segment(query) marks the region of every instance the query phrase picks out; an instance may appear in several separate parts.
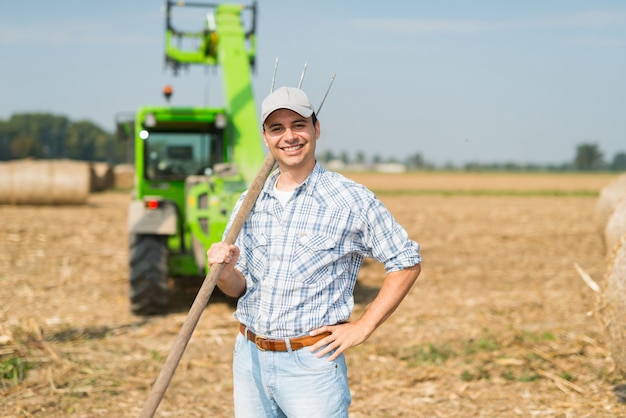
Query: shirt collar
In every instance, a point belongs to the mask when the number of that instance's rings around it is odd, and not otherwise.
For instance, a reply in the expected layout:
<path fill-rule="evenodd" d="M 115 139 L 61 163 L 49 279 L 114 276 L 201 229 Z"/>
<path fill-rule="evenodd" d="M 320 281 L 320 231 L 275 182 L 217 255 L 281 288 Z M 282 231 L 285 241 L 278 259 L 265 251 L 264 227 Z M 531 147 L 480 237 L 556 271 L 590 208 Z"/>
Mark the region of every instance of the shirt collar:
<path fill-rule="evenodd" d="M 305 179 L 303 183 L 298 186 L 295 190 L 296 194 L 301 190 L 311 195 L 315 189 L 315 185 L 317 181 L 322 174 L 325 170 L 317 160 L 309 176 Z M 276 169 L 275 171 L 270 174 L 267 181 L 265 182 L 263 190 L 265 194 L 266 193 L 272 195 L 274 186 L 280 173 L 280 169 Z"/>

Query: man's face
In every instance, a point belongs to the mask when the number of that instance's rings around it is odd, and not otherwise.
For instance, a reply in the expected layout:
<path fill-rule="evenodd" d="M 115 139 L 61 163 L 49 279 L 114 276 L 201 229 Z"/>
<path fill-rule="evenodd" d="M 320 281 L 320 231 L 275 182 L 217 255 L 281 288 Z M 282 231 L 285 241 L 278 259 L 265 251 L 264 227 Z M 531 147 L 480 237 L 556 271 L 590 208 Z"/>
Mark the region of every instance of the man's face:
<path fill-rule="evenodd" d="M 315 160 L 315 149 L 317 140 L 320 134 L 319 121 L 314 127 L 311 117 L 305 118 L 293 111 L 286 109 L 278 109 L 269 115 L 264 124 L 263 136 L 265 144 L 281 168 L 313 167 Z"/>

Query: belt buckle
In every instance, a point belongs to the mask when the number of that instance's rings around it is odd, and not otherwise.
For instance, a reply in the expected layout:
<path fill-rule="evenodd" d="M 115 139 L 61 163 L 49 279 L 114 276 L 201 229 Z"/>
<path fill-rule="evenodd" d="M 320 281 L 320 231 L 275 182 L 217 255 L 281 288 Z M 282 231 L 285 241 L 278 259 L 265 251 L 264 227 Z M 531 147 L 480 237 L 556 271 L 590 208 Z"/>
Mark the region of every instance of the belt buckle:
<path fill-rule="evenodd" d="M 266 340 L 267 339 L 259 336 L 255 336 L 254 342 L 258 350 L 259 349 L 261 351 L 266 351 L 266 349 L 261 346 L 261 342 Z"/>

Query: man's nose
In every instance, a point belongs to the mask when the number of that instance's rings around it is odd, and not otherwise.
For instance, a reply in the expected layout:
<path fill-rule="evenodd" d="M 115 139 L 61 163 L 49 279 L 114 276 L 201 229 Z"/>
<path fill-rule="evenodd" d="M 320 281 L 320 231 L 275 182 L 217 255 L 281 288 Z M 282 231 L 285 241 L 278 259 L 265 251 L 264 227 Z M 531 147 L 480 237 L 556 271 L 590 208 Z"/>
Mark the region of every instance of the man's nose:
<path fill-rule="evenodd" d="M 286 128 L 285 131 L 285 139 L 289 140 L 297 138 L 296 137 L 296 133 L 290 128 Z"/>

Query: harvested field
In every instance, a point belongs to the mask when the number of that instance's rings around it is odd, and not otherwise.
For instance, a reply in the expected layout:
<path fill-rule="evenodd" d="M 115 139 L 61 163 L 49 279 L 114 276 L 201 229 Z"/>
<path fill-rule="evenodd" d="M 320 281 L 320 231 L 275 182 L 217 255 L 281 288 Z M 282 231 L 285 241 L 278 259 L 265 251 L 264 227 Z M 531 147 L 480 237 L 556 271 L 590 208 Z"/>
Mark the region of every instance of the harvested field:
<path fill-rule="evenodd" d="M 578 265 L 603 287 L 607 266 L 602 235 L 592 221 L 598 191 L 614 177 L 601 175 L 471 175 L 438 173 L 381 175 L 348 173 L 371 187 L 422 247 L 423 270 L 419 280 L 397 312 L 366 342 L 347 353 L 353 400 L 350 417 L 626 417 L 626 404 L 619 404 L 611 388 L 624 380 L 614 372 L 604 333 L 596 316 L 596 295 L 581 279 L 574 265 Z M 90 195 L 86 206 L 0 206 L 0 417 L 136 417 L 143 406 L 198 289 L 199 283 L 172 283 L 173 302 L 170 315 L 145 319 L 130 314 L 128 301 L 126 216 L 130 193 L 109 192 Z M 231 350 L 237 327 L 232 315 L 234 304 L 216 291 L 207 307 L 158 410 L 156 417 L 232 417 Z M 362 269 L 357 287 L 355 317 L 363 313 L 383 281 L 383 270 L 370 261 Z"/>

